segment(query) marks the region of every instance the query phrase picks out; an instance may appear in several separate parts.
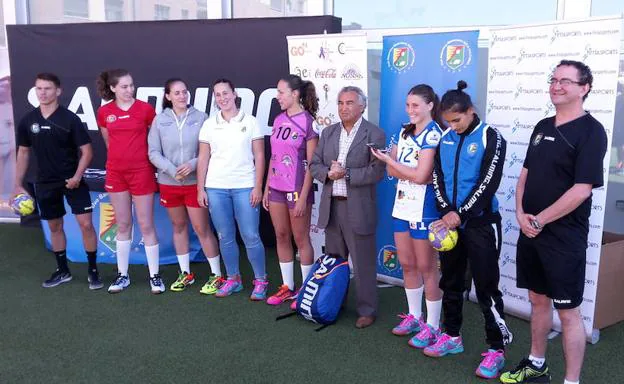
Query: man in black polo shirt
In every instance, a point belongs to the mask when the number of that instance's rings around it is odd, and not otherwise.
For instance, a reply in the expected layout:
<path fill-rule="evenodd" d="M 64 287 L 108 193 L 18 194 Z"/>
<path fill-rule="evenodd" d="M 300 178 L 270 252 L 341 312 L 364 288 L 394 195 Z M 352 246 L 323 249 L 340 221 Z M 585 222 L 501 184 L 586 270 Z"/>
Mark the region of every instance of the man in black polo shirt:
<path fill-rule="evenodd" d="M 79 117 L 64 107 L 59 105 L 58 98 L 61 93 L 59 77 L 50 73 L 37 74 L 35 85 L 36 93 L 40 106 L 29 113 L 21 120 L 17 130 L 18 152 L 16 170 L 16 193 L 27 193 L 22 186 L 28 165 L 31 147 L 35 155 L 38 170 L 35 187 L 35 191 L 41 218 L 47 220 L 51 233 L 51 240 L 57 263 L 57 269 L 48 280 L 43 283 L 43 287 L 54 287 L 73 279 L 67 264 L 66 251 L 66 239 L 63 227 L 63 218 L 65 211 L 63 197 L 66 198 L 81 229 L 83 241 L 89 262 L 88 279 L 90 289 L 101 289 L 103 285 L 99 278 L 96 263 L 97 238 L 92 222 L 92 207 L 88 186 L 81 178 L 92 158 L 92 150 L 90 137 Z"/>
<path fill-rule="evenodd" d="M 552 327 L 552 304 L 557 311 L 562 324 L 564 353 L 566 365 L 565 384 L 578 384 L 585 350 L 585 332 L 579 308 L 583 300 L 585 278 L 586 256 L 592 189 L 603 185 L 603 161 L 607 147 L 607 138 L 603 126 L 583 108 L 583 103 L 591 90 L 593 78 L 590 68 L 582 62 L 563 60 L 556 68 L 550 80 L 550 96 L 557 115 L 542 120 L 535 126 L 517 186 L 516 199 L 516 216 L 522 231 L 517 246 L 517 284 L 519 288 L 528 288 L 532 310 L 531 319 L 531 349 L 529 357 L 523 360 L 516 369 L 501 376 L 502 383 L 550 383 L 550 375 L 545 359 L 548 333 Z"/>

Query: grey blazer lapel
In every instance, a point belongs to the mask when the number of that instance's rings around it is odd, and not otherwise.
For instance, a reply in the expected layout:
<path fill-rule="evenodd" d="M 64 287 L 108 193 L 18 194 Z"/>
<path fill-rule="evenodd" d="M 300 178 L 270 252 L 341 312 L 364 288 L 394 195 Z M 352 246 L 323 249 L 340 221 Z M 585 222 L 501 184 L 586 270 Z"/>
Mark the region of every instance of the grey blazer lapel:
<path fill-rule="evenodd" d="M 347 154 L 349 154 L 353 148 L 365 141 L 368 136 L 368 125 L 369 123 L 364 119 L 362 119 L 362 122 L 350 147 Z"/>
<path fill-rule="evenodd" d="M 331 158 L 333 159 L 337 159 L 339 155 L 339 151 L 341 128 L 340 124 L 337 124 L 333 130 L 331 131 L 332 137 L 329 138 L 332 145 L 333 152 Z"/>

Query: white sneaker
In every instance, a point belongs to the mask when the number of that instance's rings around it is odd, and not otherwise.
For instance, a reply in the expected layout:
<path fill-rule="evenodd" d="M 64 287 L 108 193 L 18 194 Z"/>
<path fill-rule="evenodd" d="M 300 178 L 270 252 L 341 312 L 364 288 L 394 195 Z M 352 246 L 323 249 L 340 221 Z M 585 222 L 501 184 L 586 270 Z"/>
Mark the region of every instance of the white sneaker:
<path fill-rule="evenodd" d="M 160 275 L 158 274 L 157 274 L 152 277 L 149 278 L 149 280 L 151 288 L 151 292 L 154 294 L 160 294 L 164 292 L 165 292 L 165 286 Z"/>
<path fill-rule="evenodd" d="M 125 275 L 125 276 L 120 273 L 119 272 L 114 282 L 109 286 L 108 291 L 110 293 L 119 293 L 130 285 L 130 280 L 128 275 Z"/>

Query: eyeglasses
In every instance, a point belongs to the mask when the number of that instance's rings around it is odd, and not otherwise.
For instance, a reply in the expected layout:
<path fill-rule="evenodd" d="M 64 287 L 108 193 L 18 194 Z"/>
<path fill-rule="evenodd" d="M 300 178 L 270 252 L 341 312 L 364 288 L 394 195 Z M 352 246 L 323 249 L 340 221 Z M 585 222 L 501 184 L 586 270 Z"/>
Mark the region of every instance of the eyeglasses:
<path fill-rule="evenodd" d="M 558 83 L 559 85 L 564 87 L 569 86 L 572 84 L 583 85 L 583 83 L 566 78 L 559 79 L 552 77 L 548 80 L 548 83 L 552 86 L 556 85 Z"/>

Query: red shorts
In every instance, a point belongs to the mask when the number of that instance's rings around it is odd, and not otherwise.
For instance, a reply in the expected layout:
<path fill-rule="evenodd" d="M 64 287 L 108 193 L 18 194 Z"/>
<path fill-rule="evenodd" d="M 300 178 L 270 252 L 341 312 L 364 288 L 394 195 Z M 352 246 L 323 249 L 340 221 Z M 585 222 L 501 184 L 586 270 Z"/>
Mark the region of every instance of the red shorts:
<path fill-rule="evenodd" d="M 129 191 L 131 195 L 140 196 L 155 193 L 158 189 L 155 174 L 152 167 L 134 171 L 125 171 L 107 170 L 105 180 L 105 190 L 112 193 Z"/>
<path fill-rule="evenodd" d="M 176 186 L 161 184 L 159 185 L 160 191 L 160 202 L 163 207 L 170 208 L 183 206 L 196 208 L 200 208 L 197 198 L 198 195 L 197 190 L 197 185 L 190 185 Z"/>

